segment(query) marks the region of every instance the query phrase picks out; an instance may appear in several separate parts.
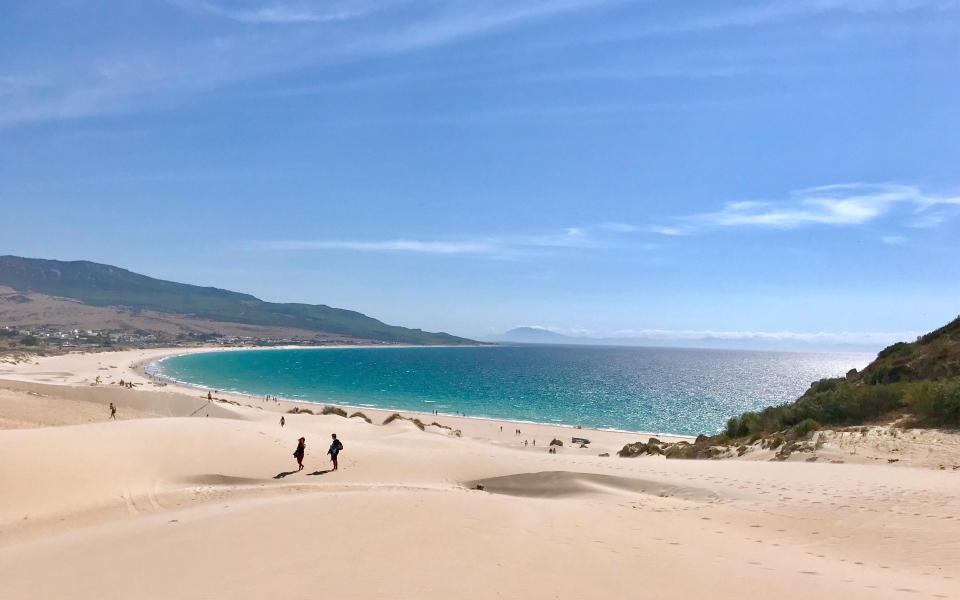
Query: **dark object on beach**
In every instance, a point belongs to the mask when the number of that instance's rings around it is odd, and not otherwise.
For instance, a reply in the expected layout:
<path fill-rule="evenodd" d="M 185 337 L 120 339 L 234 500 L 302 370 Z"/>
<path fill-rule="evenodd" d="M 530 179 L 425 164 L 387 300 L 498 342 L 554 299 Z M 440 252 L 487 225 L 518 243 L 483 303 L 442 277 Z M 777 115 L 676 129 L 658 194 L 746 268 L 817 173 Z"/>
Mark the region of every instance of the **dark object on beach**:
<path fill-rule="evenodd" d="M 285 417 L 283 416 L 281 416 L 280 422 L 280 426 L 283 427 L 285 426 Z"/>
<path fill-rule="evenodd" d="M 295 407 L 287 411 L 288 414 L 301 414 L 303 413 L 313 415 L 313 410 L 304 408 Z"/>
<path fill-rule="evenodd" d="M 485 490 L 485 486 L 482 484 L 479 483 L 475 485 L 473 489 L 481 491 L 483 491 Z"/>
<path fill-rule="evenodd" d="M 625 457 L 629 458 L 644 455 L 660 455 L 664 453 L 662 445 L 659 441 L 651 437 L 647 443 L 637 442 L 625 445 L 617 454 L 621 457 Z"/>
<path fill-rule="evenodd" d="M 560 440 L 555 438 L 550 442 L 549 446 L 563 446 L 563 442 Z"/>
<path fill-rule="evenodd" d="M 608 457 L 611 455 L 608 453 L 601 453 L 597 456 L 602 457 Z"/>
<path fill-rule="evenodd" d="M 576 444 L 587 445 L 591 443 L 589 439 L 577 437 L 572 437 L 571 442 L 572 444 Z"/>
<path fill-rule="evenodd" d="M 338 439 L 336 433 L 332 434 L 331 433 L 332 441 L 328 450 L 328 455 L 330 455 L 333 466 L 334 471 L 338 469 L 338 460 L 337 460 L 339 452 L 343 450 L 343 446 L 342 442 Z"/>
<path fill-rule="evenodd" d="M 293 455 L 296 459 L 298 464 L 298 471 L 303 469 L 303 461 L 305 453 L 305 438 L 300 436 L 297 447 Z"/>

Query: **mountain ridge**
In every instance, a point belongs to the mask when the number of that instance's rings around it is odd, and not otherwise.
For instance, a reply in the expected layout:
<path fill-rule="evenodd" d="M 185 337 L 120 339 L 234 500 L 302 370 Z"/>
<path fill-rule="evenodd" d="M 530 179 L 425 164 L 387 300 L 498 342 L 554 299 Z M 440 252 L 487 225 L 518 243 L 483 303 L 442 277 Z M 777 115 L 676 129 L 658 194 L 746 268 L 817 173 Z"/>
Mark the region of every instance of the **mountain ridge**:
<path fill-rule="evenodd" d="M 134 311 L 151 311 L 213 321 L 244 324 L 265 327 L 281 327 L 333 334 L 374 341 L 428 345 L 476 343 L 471 340 L 442 332 L 437 333 L 391 325 L 353 310 L 301 303 L 277 303 L 264 301 L 250 294 L 209 286 L 198 286 L 154 278 L 115 266 L 83 260 L 65 261 L 0 255 L 0 286 L 7 286 L 21 292 L 31 292 L 77 300 L 89 306 L 117 307 Z"/>

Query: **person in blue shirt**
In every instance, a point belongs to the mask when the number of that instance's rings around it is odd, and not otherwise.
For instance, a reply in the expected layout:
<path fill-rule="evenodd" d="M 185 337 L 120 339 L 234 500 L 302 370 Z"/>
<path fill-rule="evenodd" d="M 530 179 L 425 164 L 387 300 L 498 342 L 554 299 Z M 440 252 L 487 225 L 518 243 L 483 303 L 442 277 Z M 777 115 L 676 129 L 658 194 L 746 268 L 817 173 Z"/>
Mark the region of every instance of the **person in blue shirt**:
<path fill-rule="evenodd" d="M 343 445 L 340 440 L 337 439 L 337 435 L 335 433 L 331 435 L 332 441 L 329 448 L 328 453 L 330 455 L 333 466 L 333 470 L 338 470 L 338 456 L 339 452 L 343 449 Z"/>

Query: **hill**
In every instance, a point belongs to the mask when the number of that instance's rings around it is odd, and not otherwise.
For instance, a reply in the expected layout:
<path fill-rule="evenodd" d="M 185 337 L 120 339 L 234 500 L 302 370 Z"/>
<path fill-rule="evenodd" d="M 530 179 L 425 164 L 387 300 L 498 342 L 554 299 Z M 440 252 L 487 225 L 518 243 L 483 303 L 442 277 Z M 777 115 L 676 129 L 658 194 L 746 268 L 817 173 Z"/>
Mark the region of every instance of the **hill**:
<path fill-rule="evenodd" d="M 826 426 L 850 426 L 897 421 L 910 425 L 953 428 L 960 427 L 960 316 L 948 324 L 909 343 L 897 343 L 881 351 L 876 359 L 860 372 L 852 370 L 843 378 L 826 379 L 816 382 L 795 402 L 741 415 L 730 419 L 725 436 L 732 438 L 755 437 L 791 429 L 796 433 L 807 432 Z"/>
<path fill-rule="evenodd" d="M 29 293 L 75 300 L 92 307 L 110 307 L 136 314 L 144 311 L 164 315 L 172 315 L 206 322 L 323 333 L 363 340 L 427 345 L 474 343 L 470 340 L 445 333 L 435 333 L 389 325 L 358 312 L 321 305 L 267 302 L 250 295 L 212 287 L 204 287 L 156 279 L 113 266 L 86 261 L 62 261 L 6 256 L 0 256 L 0 285 L 17 290 L 19 301 L 30 298 Z"/>
<path fill-rule="evenodd" d="M 541 327 L 518 327 L 507 331 L 497 337 L 497 341 L 538 344 L 573 344 L 582 343 L 576 338 L 557 333 Z"/>

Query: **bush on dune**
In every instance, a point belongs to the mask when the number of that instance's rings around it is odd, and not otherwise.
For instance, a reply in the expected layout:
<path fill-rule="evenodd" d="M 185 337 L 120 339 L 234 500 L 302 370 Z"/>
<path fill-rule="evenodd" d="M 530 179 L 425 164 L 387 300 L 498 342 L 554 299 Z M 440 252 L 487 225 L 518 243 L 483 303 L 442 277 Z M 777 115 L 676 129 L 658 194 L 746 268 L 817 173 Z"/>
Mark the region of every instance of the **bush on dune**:
<path fill-rule="evenodd" d="M 927 426 L 960 427 L 960 380 L 948 380 L 946 381 L 925 381 L 910 387 L 906 394 L 906 403 L 909 410 L 915 417 L 918 424 Z"/>
<path fill-rule="evenodd" d="M 363 413 L 358 411 L 349 415 L 349 418 L 359 417 L 368 423 L 372 423 L 372 420 L 367 416 Z"/>
<path fill-rule="evenodd" d="M 423 422 L 416 418 L 409 418 L 402 415 L 398 413 L 393 413 L 384 420 L 382 424 L 386 425 L 396 420 L 403 420 L 411 422 L 420 430 L 425 430 L 426 425 Z"/>
<path fill-rule="evenodd" d="M 799 438 L 825 426 L 849 426 L 881 421 L 892 421 L 905 415 L 911 416 L 910 424 L 918 426 L 960 428 L 960 380 L 954 379 L 876 384 L 872 385 L 847 381 L 843 379 L 828 379 L 816 383 L 799 399 L 792 403 L 764 409 L 758 412 L 747 412 L 728 421 L 725 433 L 731 438 L 754 438 L 789 429 Z"/>

